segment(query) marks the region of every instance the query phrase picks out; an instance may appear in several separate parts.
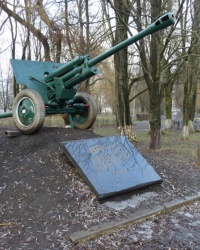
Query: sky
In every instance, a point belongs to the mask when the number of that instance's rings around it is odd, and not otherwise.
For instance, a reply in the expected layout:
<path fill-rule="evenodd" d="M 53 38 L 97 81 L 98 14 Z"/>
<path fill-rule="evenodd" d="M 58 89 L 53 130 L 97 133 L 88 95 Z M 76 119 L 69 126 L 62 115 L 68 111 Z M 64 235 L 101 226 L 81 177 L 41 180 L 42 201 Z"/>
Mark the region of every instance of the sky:
<path fill-rule="evenodd" d="M 11 50 L 11 41 L 12 41 L 10 29 L 8 24 L 5 24 L 3 28 L 0 31 L 0 62 L 1 60 L 0 70 L 7 72 L 8 71 L 10 66 Z M 7 15 L 3 12 L 1 12 L 0 15 L 0 25 L 1 25 L 3 21 L 7 18 Z"/>

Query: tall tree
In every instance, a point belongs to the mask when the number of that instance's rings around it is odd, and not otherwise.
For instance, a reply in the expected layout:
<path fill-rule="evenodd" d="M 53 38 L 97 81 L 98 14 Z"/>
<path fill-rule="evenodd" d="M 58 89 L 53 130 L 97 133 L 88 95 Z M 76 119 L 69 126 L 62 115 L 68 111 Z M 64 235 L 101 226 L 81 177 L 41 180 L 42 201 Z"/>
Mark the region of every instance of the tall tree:
<path fill-rule="evenodd" d="M 51 39 L 52 45 L 52 49 L 53 53 L 55 50 L 55 54 L 53 60 L 56 62 L 60 62 L 61 57 L 62 43 L 62 33 L 61 28 L 54 20 L 50 18 L 45 9 L 43 2 L 43 0 L 37 0 L 35 7 L 35 9 L 39 15 L 42 21 L 47 25 Z"/>
<path fill-rule="evenodd" d="M 160 148 L 160 131 L 161 127 L 160 112 L 161 97 L 160 92 L 160 67 L 161 59 L 159 53 L 160 50 L 159 45 L 161 37 L 157 32 L 156 34 L 151 35 L 150 50 L 150 55 L 149 60 L 146 54 L 145 45 L 144 39 L 139 40 L 140 50 L 140 57 L 142 65 L 145 80 L 147 84 L 149 91 L 150 100 L 149 107 L 149 118 L 151 133 L 150 148 L 153 149 Z M 151 8 L 151 15 L 153 21 L 160 15 L 161 11 L 161 6 L 162 2 L 160 1 L 150 0 Z M 135 20 L 137 27 L 138 31 L 142 31 L 142 14 L 141 1 L 137 0 L 137 17 Z"/>
<path fill-rule="evenodd" d="M 0 67 L 0 109 L 1 109 L 5 112 L 12 109 L 12 92 L 11 88 L 12 84 L 12 77 L 10 69 L 8 73 L 6 76 L 5 71 L 4 73 Z"/>
<path fill-rule="evenodd" d="M 129 95 L 128 80 L 128 61 L 127 48 L 124 48 L 124 49 L 114 55 L 115 74 L 116 90 L 116 106 L 117 110 L 116 114 L 117 118 L 117 126 L 124 127 L 128 124 L 128 126 L 132 124 L 130 114 Z M 114 45 L 118 44 L 119 43 L 128 38 L 128 32 L 127 34 L 128 28 L 128 22 L 130 14 L 130 8 L 129 1 L 127 0 L 119 1 L 121 0 L 114 0 L 114 7 L 116 19 L 116 25 L 115 38 Z"/>
<path fill-rule="evenodd" d="M 157 149 L 161 147 L 161 103 L 164 96 L 164 91 L 170 82 L 174 75 L 169 79 L 170 72 L 169 70 L 174 63 L 175 59 L 173 60 L 171 55 L 173 54 L 169 47 L 170 41 L 172 36 L 173 26 L 167 30 L 159 31 L 151 35 L 150 39 L 143 39 L 139 40 L 138 45 L 140 57 L 141 62 L 144 76 L 149 92 L 149 112 L 150 134 L 150 149 Z M 168 2 L 159 0 L 160 1 L 154 0 L 146 1 L 136 0 L 136 8 L 137 12 L 134 20 L 136 24 L 138 32 L 142 30 L 144 22 L 145 24 L 151 16 L 151 22 L 155 20 L 164 13 L 166 13 L 166 6 L 168 6 Z M 146 5 L 145 10 L 151 9 L 149 15 L 143 15 L 143 5 Z M 183 0 L 179 8 L 182 8 L 184 0 Z M 175 52 L 175 44 L 173 50 Z M 177 14 L 180 11 L 178 9 Z M 145 22 L 144 17 L 146 20 Z"/>
<path fill-rule="evenodd" d="M 7 13 L 9 17 L 11 17 L 25 27 L 31 31 L 34 36 L 38 38 L 39 41 L 43 44 L 45 59 L 46 61 L 50 61 L 50 48 L 47 37 L 38 29 L 31 23 L 28 21 L 19 16 L 14 10 L 9 9 L 5 1 L 1 0 L 0 1 L 0 5 L 3 10 Z"/>
<path fill-rule="evenodd" d="M 193 9 L 192 28 L 192 32 L 190 46 L 188 50 L 188 55 L 187 59 L 185 63 L 185 68 L 184 91 L 183 112 L 183 128 L 182 135 L 183 139 L 188 139 L 189 137 L 189 124 L 193 122 L 195 110 L 196 97 L 197 89 L 197 85 L 200 73 L 199 62 L 200 64 L 200 4 L 199 0 L 195 0 L 193 5 Z"/>

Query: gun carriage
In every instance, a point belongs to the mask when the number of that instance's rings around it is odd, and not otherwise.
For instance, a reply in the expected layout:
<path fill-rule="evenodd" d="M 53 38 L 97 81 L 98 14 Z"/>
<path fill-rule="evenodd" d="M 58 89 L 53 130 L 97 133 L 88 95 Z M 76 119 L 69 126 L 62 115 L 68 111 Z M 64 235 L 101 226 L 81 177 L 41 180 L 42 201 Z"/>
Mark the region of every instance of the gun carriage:
<path fill-rule="evenodd" d="M 11 63 L 17 84 L 25 85 L 27 87 L 19 92 L 15 98 L 13 104 L 13 110 L 10 112 L 0 114 L 0 118 L 3 118 L 13 116 L 16 127 L 25 134 L 31 134 L 40 130 L 44 122 L 45 116 L 55 114 L 68 114 L 70 124 L 72 128 L 87 129 L 93 125 L 96 119 L 97 111 L 96 105 L 91 95 L 87 93 L 77 91 L 76 86 L 83 81 L 99 73 L 99 71 L 95 65 L 123 49 L 124 48 L 155 32 L 166 28 L 175 22 L 174 17 L 172 13 L 168 13 L 134 36 L 120 43 L 96 57 L 91 59 L 89 55 L 79 56 L 70 61 L 65 64 L 49 62 L 43 62 L 24 60 L 19 60 L 11 59 Z"/>

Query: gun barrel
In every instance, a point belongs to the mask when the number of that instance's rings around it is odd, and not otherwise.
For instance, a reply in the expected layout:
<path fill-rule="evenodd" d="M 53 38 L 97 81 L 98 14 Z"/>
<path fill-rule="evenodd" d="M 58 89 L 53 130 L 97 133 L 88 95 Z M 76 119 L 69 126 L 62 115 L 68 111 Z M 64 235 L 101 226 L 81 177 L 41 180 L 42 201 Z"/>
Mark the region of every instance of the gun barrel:
<path fill-rule="evenodd" d="M 93 66 L 109 57 L 114 54 L 118 52 L 124 48 L 136 42 L 142 38 L 159 30 L 165 29 L 166 28 L 175 23 L 175 19 L 174 15 L 170 12 L 161 17 L 145 29 L 140 32 L 134 36 L 130 38 L 129 38 L 113 47 L 107 51 L 92 59 L 88 62 L 88 66 L 90 67 Z"/>
<path fill-rule="evenodd" d="M 57 69 L 53 72 L 46 76 L 45 81 L 47 82 L 52 81 L 54 77 L 59 77 L 65 74 L 69 71 L 73 69 L 73 67 L 79 65 L 83 63 L 85 59 L 85 56 L 79 56 L 75 58 L 71 61 L 67 63 L 61 67 Z"/>

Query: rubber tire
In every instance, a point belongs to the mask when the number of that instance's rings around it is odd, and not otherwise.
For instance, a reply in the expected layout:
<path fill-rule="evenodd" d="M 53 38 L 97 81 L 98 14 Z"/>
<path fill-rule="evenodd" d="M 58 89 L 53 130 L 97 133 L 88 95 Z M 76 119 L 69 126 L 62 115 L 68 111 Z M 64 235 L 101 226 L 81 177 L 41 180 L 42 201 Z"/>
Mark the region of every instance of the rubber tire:
<path fill-rule="evenodd" d="M 89 105 L 87 114 L 83 116 L 79 115 L 71 115 L 73 122 L 75 128 L 80 129 L 88 129 L 92 127 L 96 120 L 97 113 L 97 109 L 96 104 L 92 96 L 85 92 L 77 92 L 75 96 L 75 102 L 87 104 Z M 79 118 L 83 118 L 83 122 L 81 124 L 81 121 L 76 117 L 79 116 L 81 117 Z"/>
<path fill-rule="evenodd" d="M 31 134 L 35 133 L 39 131 L 43 125 L 45 118 L 45 106 L 42 98 L 40 94 L 37 92 L 33 90 L 29 89 L 25 89 L 20 92 L 17 95 L 14 100 L 13 105 L 13 117 L 15 124 L 19 131 L 20 131 L 25 134 Z M 22 101 L 24 100 L 28 100 L 31 104 L 31 108 L 29 112 L 33 114 L 34 114 L 33 120 L 32 120 L 30 124 L 24 124 L 21 120 L 20 122 L 19 111 L 20 103 L 24 102 Z"/>

